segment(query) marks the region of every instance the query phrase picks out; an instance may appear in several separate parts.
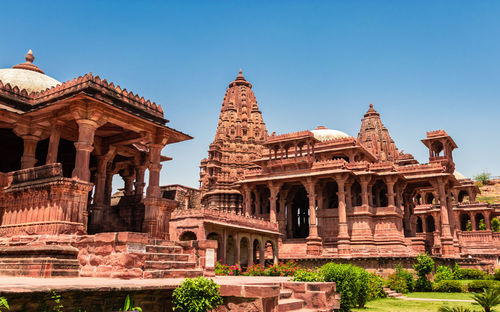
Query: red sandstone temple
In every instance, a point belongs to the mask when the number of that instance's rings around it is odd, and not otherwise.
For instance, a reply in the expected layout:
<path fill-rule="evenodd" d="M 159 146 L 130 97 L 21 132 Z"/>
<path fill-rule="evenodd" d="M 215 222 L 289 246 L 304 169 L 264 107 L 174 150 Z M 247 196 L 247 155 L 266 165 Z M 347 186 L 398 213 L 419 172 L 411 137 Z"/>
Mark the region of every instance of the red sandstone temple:
<path fill-rule="evenodd" d="M 421 164 L 411 155 L 398 150 L 372 103 L 362 119 L 358 137 L 352 137 L 343 132 L 322 127 L 293 133 L 269 136 L 250 83 L 244 79 L 241 70 L 235 81 L 230 83 L 224 98 L 214 141 L 209 148 L 209 157 L 201 161 L 199 205 L 173 211 L 171 230 L 176 239 L 209 238 L 219 241 L 218 257 L 227 263 L 253 264 L 255 259 L 272 258 L 278 248 L 279 259 L 295 259 L 303 261 L 327 261 L 331 260 L 358 261 L 366 267 L 380 268 L 383 262 L 392 259 L 409 259 L 424 251 L 444 260 L 460 261 L 465 265 L 496 266 L 500 255 L 500 233 L 491 232 L 490 221 L 500 214 L 500 207 L 475 201 L 479 188 L 454 169 L 453 150 L 458 146 L 444 130 L 430 131 L 422 142 L 429 151 L 429 163 Z M 472 223 L 472 231 L 465 231 L 468 223 Z M 480 222 L 487 226 L 484 230 L 479 227 Z"/>
<path fill-rule="evenodd" d="M 499 216 L 500 207 L 475 201 L 479 188 L 456 171 L 452 152 L 458 146 L 444 130 L 430 131 L 422 141 L 429 151 L 429 162 L 421 165 L 410 155 L 399 151 L 372 105 L 362 119 L 360 132 L 356 138 L 324 127 L 280 135 L 269 135 L 250 83 L 240 73 L 227 89 L 222 105 L 215 137 L 209 148 L 208 158 L 201 160 L 200 190 L 177 185 L 159 186 L 161 162 L 171 159 L 160 154 L 166 145 L 192 138 L 168 126 L 162 107 L 91 73 L 60 84 L 33 64 L 34 57 L 30 50 L 26 56 L 26 62 L 7 69 L 0 69 L 0 141 L 4 152 L 0 157 L 0 274 L 38 276 L 79 276 L 160 278 L 165 277 L 212 275 L 216 258 L 226 263 L 247 266 L 253 263 L 276 262 L 280 259 L 295 259 L 315 263 L 323 261 L 361 261 L 365 267 L 376 269 L 393 260 L 409 259 L 425 251 L 440 259 L 487 267 L 496 266 L 500 253 L 500 234 L 490 231 L 490 220 Z M 124 190 L 112 195 L 113 179 L 117 174 L 124 180 Z M 464 231 L 470 222 L 473 231 Z M 146 169 L 149 177 L 147 188 L 145 181 Z"/>
<path fill-rule="evenodd" d="M 160 154 L 166 145 L 193 138 L 167 126 L 168 121 L 161 106 L 91 73 L 63 83 L 48 76 L 33 63 L 34 57 L 31 49 L 26 56 L 26 62 L 7 69 L 0 69 L 0 144 L 3 152 L 0 159 L 0 274 L 11 274 L 39 276 L 155 277 L 201 275 L 205 266 L 203 255 L 207 247 L 213 255 L 216 247 L 215 242 L 200 241 L 190 244 L 179 245 L 169 240 L 169 221 L 171 213 L 180 203 L 162 197 L 159 181 L 162 162 L 171 159 Z M 124 195 L 112 205 L 112 180 L 118 174 L 124 181 Z M 147 188 L 144 180 L 147 169 L 149 178 Z"/>

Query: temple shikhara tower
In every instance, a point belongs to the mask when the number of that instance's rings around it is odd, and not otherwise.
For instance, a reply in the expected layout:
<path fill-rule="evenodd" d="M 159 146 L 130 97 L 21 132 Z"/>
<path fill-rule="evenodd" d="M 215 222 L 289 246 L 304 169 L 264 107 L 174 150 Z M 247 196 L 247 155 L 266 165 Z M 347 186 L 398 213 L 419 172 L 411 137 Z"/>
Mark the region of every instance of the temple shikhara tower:
<path fill-rule="evenodd" d="M 210 145 L 208 153 L 208 159 L 203 159 L 200 166 L 201 170 L 200 177 L 202 196 L 202 205 L 206 207 L 231 210 L 241 210 L 242 204 L 242 196 L 240 192 L 232 187 L 233 183 L 243 178 L 244 170 L 252 166 L 252 162 L 261 156 L 263 144 L 267 137 L 267 130 L 257 103 L 256 98 L 252 90 L 252 84 L 244 79 L 241 69 L 236 79 L 230 83 L 224 97 L 214 140 Z"/>

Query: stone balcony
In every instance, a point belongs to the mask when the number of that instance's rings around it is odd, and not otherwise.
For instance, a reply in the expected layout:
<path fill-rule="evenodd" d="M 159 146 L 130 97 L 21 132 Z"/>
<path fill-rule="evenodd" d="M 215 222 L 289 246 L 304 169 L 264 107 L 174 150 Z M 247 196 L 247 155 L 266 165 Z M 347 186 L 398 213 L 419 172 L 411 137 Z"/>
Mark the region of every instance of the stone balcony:
<path fill-rule="evenodd" d="M 245 227 L 260 230 L 278 232 L 278 223 L 273 223 L 265 219 L 252 216 L 248 216 L 232 211 L 226 211 L 215 209 L 198 208 L 200 209 L 180 209 L 176 210 L 172 213 L 171 220 L 190 218 L 202 219 L 206 222 L 216 222 L 229 225 L 237 225 L 241 227 Z"/>

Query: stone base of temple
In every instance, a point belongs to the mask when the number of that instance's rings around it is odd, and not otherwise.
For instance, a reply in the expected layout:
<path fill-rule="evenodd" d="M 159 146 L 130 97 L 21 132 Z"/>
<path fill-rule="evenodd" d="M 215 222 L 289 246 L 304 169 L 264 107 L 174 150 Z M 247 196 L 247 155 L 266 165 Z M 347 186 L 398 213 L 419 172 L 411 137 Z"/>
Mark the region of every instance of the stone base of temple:
<path fill-rule="evenodd" d="M 308 237 L 306 240 L 306 249 L 307 255 L 321 255 L 322 253 L 322 240 L 320 237 L 316 236 L 317 237 Z"/>
<path fill-rule="evenodd" d="M 122 232 L 111 232 L 92 235 L 38 235 L 16 236 L 0 238 L 0 275 L 40 277 L 72 277 L 79 276 L 83 277 L 130 278 L 152 278 L 214 276 L 215 256 L 218 242 L 210 240 L 201 240 L 182 242 L 167 241 L 159 239 L 153 239 L 144 233 Z"/>

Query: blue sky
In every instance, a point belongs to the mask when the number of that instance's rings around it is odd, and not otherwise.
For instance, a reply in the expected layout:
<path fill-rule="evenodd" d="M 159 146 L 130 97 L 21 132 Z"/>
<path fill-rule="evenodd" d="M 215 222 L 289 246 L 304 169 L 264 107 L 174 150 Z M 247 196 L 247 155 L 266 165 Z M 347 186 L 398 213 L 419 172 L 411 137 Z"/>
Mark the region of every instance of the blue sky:
<path fill-rule="evenodd" d="M 90 71 L 162 105 L 170 126 L 194 136 L 194 140 L 169 146 L 162 153 L 175 159 L 163 165 L 161 184 L 178 183 L 198 187 L 199 161 L 207 155 L 207 149 L 213 138 L 225 89 L 240 68 L 251 83 L 269 131 L 281 133 L 310 129 L 322 125 L 357 136 L 361 118 L 372 102 L 399 148 L 411 153 L 421 162 L 427 162 L 428 152 L 420 141 L 429 130 L 445 129 L 460 147 L 453 153 L 457 169 L 468 177 L 484 171 L 500 176 L 500 2 L 496 1 L 173 1 L 51 1 L 7 1 L 2 3 L 3 32 L 0 47 L 0 68 L 5 68 L 24 61 L 24 55 L 31 47 L 36 57 L 35 63 L 49 75 L 63 82 Z"/>

